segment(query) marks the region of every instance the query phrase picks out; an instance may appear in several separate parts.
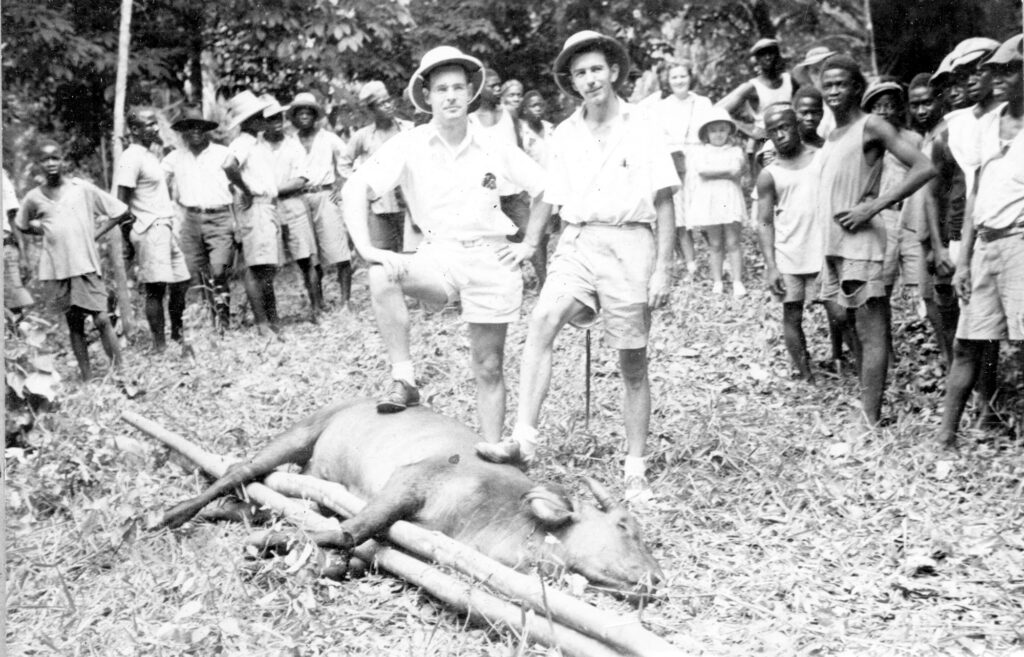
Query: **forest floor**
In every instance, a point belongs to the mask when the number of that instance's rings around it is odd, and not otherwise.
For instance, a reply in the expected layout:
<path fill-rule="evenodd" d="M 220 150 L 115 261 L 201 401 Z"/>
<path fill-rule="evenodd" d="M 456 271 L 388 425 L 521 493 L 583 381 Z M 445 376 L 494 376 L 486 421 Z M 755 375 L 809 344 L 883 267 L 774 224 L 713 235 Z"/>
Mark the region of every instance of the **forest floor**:
<path fill-rule="evenodd" d="M 694 655 L 1024 655 L 1024 443 L 1012 433 L 965 429 L 960 452 L 945 451 L 935 440 L 944 374 L 931 333 L 907 299 L 895 304 L 897 354 L 886 397 L 884 430 L 861 436 L 850 430 L 858 390 L 854 378 L 819 370 L 816 386 L 792 381 L 780 335 L 781 308 L 760 289 L 757 263 L 750 257 L 750 297 L 712 296 L 705 272 L 695 282 L 677 281 L 668 308 L 656 312 L 649 352 L 653 402 L 650 467 L 655 502 L 637 514 L 649 545 L 668 577 L 658 599 L 641 611 L 595 591 L 584 592 L 587 601 L 625 615 L 641 614 L 645 626 Z M 276 433 L 332 400 L 374 394 L 386 381 L 387 367 L 368 301 L 364 271 L 357 272 L 354 314 L 333 310 L 318 326 L 304 322 L 305 303 L 297 273 L 288 267 L 278 279 L 284 321 L 282 339 L 260 339 L 248 323 L 219 337 L 198 307 L 187 315 L 196 358 L 186 359 L 173 347 L 161 356 L 146 355 L 147 337 L 128 348 L 126 386 L 105 378 L 79 384 L 61 321 L 47 340 L 62 378 L 57 407 L 39 420 L 22 445 L 6 448 L 6 644 L 10 655 L 544 655 L 509 632 L 476 627 L 417 589 L 381 572 L 339 583 L 314 578 L 293 557 L 251 562 L 241 548 L 249 529 L 239 524 L 192 524 L 174 532 L 144 530 L 168 505 L 200 491 L 205 481 L 193 468 L 118 419 L 122 411 L 133 410 L 221 455 L 250 455 Z M 594 331 L 591 418 L 584 418 L 584 335 L 569 328 L 558 339 L 552 386 L 543 414 L 544 445 L 532 476 L 582 491 L 581 474 L 594 475 L 621 494 L 621 388 L 615 355 Z M 466 333 L 455 312 L 413 312 L 413 343 L 427 404 L 475 426 L 474 395 Z M 525 321 L 511 325 L 505 354 L 510 408 L 514 410 Z M 1007 421 L 1021 435 L 1020 372 L 1008 369 L 1002 377 Z M 806 319 L 814 362 L 825 359 L 828 351 L 823 312 L 814 308 Z M 329 301 L 338 301 L 334 278 L 326 283 Z M 98 343 L 92 345 L 93 362 L 106 363 Z M 523 317 L 537 298 L 529 293 Z M 234 307 L 242 315 L 240 289 Z"/>

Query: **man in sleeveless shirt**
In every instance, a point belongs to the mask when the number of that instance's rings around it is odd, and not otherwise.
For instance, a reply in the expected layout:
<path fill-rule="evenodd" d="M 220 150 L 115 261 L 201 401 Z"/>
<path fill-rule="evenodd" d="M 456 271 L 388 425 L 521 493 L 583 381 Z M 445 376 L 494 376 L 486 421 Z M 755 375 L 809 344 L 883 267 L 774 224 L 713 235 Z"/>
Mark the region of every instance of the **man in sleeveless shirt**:
<path fill-rule="evenodd" d="M 879 215 L 880 211 L 905 199 L 934 176 L 935 172 L 923 154 L 900 137 L 891 125 L 879 117 L 863 113 L 859 102 L 867 84 L 858 64 L 848 56 L 834 55 L 823 65 L 822 84 L 825 101 L 835 115 L 836 127 L 828 136 L 819 157 L 820 170 L 817 209 L 826 234 L 824 290 L 823 297 L 836 301 L 852 315 L 861 345 L 859 363 L 863 420 L 872 429 L 879 421 L 887 371 L 890 328 L 883 271 L 887 232 Z M 883 194 L 874 193 L 882 158 L 888 151 L 909 169 L 904 177 Z"/>
<path fill-rule="evenodd" d="M 977 132 L 980 165 L 977 176 L 976 194 L 969 199 L 961 250 L 953 283 L 962 305 L 954 349 L 954 359 L 948 378 L 939 438 L 949 447 L 955 447 L 957 430 L 970 392 L 976 386 L 984 407 L 978 423 L 984 426 L 998 422 L 990 403 L 998 386 L 996 363 L 986 363 L 992 352 L 991 346 L 1002 340 L 1024 341 L 1024 179 L 1024 83 L 1022 47 L 1024 36 L 1017 35 L 1002 44 L 981 66 L 994 78 L 997 96 L 1006 102 L 982 117 Z"/>

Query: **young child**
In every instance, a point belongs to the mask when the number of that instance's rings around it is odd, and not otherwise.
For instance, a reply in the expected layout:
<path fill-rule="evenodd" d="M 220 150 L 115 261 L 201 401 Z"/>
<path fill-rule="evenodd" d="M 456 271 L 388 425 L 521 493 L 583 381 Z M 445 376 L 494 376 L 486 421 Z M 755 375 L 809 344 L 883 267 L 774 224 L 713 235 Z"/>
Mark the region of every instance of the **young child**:
<path fill-rule="evenodd" d="M 88 182 L 63 177 L 64 163 L 62 148 L 54 141 L 45 141 L 39 145 L 37 164 L 45 177 L 45 182 L 27 193 L 16 220 L 17 227 L 23 231 L 44 236 L 38 274 L 40 281 L 50 281 L 57 305 L 64 312 L 69 328 L 71 345 L 83 379 L 88 380 L 92 375 L 85 332 L 85 318 L 90 315 L 100 335 L 103 346 L 115 370 L 121 367 L 121 351 L 107 313 L 107 293 L 103 282 L 96 238 L 116 224 L 133 221 L 126 205 Z M 97 232 L 95 221 L 100 216 L 110 217 L 108 223 Z"/>
<path fill-rule="evenodd" d="M 737 129 L 736 124 L 726 111 L 720 108 L 713 108 L 705 117 L 697 133 L 703 145 L 693 149 L 690 168 L 698 176 L 686 212 L 687 224 L 705 230 L 709 243 L 713 293 L 723 293 L 723 261 L 728 256 L 733 285 L 733 297 L 738 298 L 745 296 L 747 291 L 742 282 L 742 255 L 740 249 L 740 229 L 746 213 L 746 204 L 739 182 L 746 169 L 746 159 L 741 148 L 731 141 Z"/>

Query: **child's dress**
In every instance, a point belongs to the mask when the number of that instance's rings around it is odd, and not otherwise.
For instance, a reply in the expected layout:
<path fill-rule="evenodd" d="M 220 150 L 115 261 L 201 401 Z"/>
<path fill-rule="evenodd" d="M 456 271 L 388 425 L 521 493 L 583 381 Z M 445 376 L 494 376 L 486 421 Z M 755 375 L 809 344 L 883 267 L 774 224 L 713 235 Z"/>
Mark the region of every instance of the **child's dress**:
<path fill-rule="evenodd" d="M 746 216 L 746 203 L 739 183 L 746 167 L 746 159 L 741 149 L 737 146 L 729 145 L 718 147 L 706 144 L 691 149 L 692 156 L 686 166 L 696 175 L 686 214 L 687 227 L 696 227 L 727 224 L 735 222 L 743 223 Z M 728 171 L 730 178 L 705 178 L 700 172 L 721 172 Z"/>

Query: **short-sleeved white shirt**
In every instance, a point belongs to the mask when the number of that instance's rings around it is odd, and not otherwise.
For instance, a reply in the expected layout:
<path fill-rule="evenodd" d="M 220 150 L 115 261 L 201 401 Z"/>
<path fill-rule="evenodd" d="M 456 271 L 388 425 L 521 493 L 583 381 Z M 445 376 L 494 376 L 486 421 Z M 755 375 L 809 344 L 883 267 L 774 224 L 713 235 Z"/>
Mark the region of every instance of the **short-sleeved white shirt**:
<path fill-rule="evenodd" d="M 468 117 L 469 123 L 482 133 L 487 135 L 512 147 L 518 147 L 518 143 L 515 124 L 510 112 L 506 109 L 501 108 L 501 113 L 497 121 L 492 126 L 486 126 L 480 121 L 477 112 L 470 113 Z M 502 196 L 515 194 L 522 190 L 509 181 L 498 178 L 498 193 Z"/>
<path fill-rule="evenodd" d="M 981 164 L 973 217 L 976 226 L 994 230 L 1005 229 L 1024 221 L 1024 129 L 1011 140 L 1004 142 L 1000 137 L 1000 119 L 1005 106 L 982 117 L 978 126 L 979 147 Z"/>
<path fill-rule="evenodd" d="M 223 169 L 223 164 L 227 158 L 228 148 L 219 144 L 209 143 L 197 156 L 187 148 L 177 149 L 166 156 L 161 163 L 166 175 L 171 176 L 179 204 L 187 207 L 214 208 L 231 204 L 232 198 L 229 181 Z"/>
<path fill-rule="evenodd" d="M 164 170 L 156 156 L 140 144 L 134 143 L 124 150 L 118 161 L 114 177 L 114 187 L 125 187 L 133 189 L 129 205 L 135 218 L 135 228 L 139 233 L 144 232 L 157 219 L 175 217 L 175 209 L 170 197 Z"/>
<path fill-rule="evenodd" d="M 254 135 L 243 132 L 230 143 L 228 150 L 229 160 L 232 156 L 238 163 L 242 179 L 249 188 L 254 197 L 277 198 L 277 187 L 273 160 L 268 149 L 259 148 L 259 141 Z"/>
<path fill-rule="evenodd" d="M 312 186 L 333 185 L 338 178 L 339 166 L 345 154 L 345 143 L 334 133 L 324 129 L 319 129 L 314 136 L 310 147 L 308 151 L 297 136 L 296 138 L 303 150 L 305 159 L 303 165 L 308 184 Z"/>
<path fill-rule="evenodd" d="M 614 225 L 630 223 L 653 223 L 657 220 L 654 202 L 657 191 L 679 187 L 679 178 L 660 130 L 648 113 L 620 100 L 620 110 L 602 146 L 587 126 L 583 114 L 585 106 L 578 109 L 556 128 L 549 144 L 547 180 L 544 201 L 561 206 L 560 214 L 563 219 L 573 224 L 592 223 Z"/>
<path fill-rule="evenodd" d="M 259 142 L 260 148 L 266 150 L 271 159 L 275 175 L 276 186 L 279 190 L 284 184 L 298 177 L 305 177 L 305 173 L 302 168 L 305 160 L 305 152 L 298 140 L 292 137 L 286 136 L 279 142 L 271 142 L 261 138 Z"/>
<path fill-rule="evenodd" d="M 431 123 L 401 133 L 384 143 L 353 175 L 349 184 L 365 184 L 378 197 L 399 183 L 413 219 L 428 238 L 466 240 L 515 234 L 516 226 L 501 210 L 497 183 L 500 176 L 536 197 L 544 190 L 544 170 L 523 151 L 484 134 L 470 124 L 463 142 L 454 147 L 448 145 Z"/>

